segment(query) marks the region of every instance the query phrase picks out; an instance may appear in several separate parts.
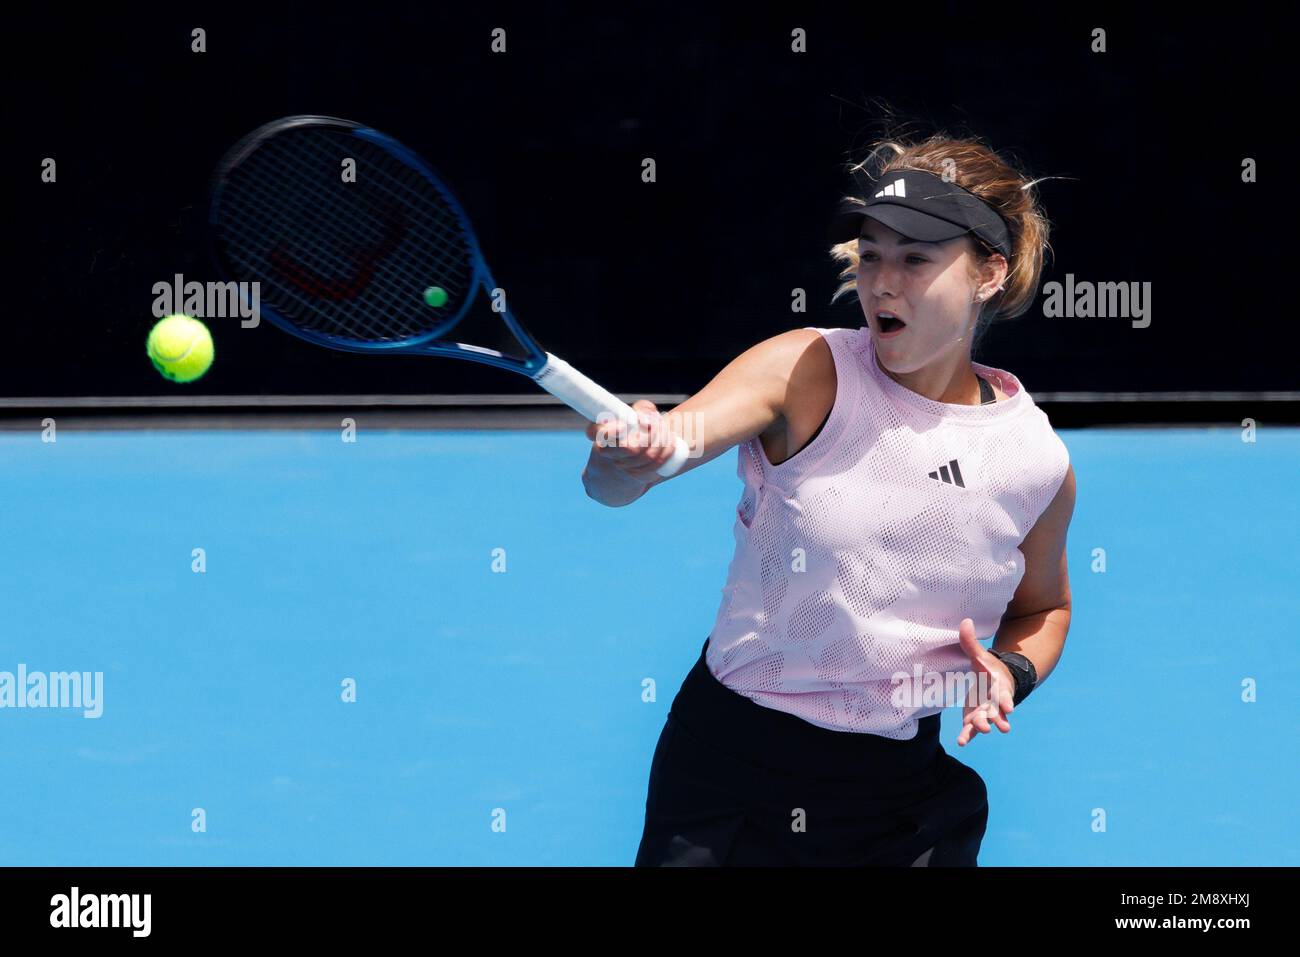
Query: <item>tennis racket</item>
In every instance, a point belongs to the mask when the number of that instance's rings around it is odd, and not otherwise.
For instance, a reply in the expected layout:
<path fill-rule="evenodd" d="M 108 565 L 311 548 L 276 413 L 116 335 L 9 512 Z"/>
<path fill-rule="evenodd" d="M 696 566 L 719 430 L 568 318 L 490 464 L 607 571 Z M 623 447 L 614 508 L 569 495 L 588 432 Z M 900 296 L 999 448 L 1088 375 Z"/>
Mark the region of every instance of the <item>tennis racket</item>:
<path fill-rule="evenodd" d="M 391 137 L 357 123 L 323 116 L 293 116 L 270 122 L 247 135 L 226 154 L 216 169 L 209 220 L 214 259 L 229 280 L 259 283 L 261 314 L 283 330 L 315 344 L 349 352 L 415 353 L 470 360 L 523 374 L 594 423 L 604 412 L 637 429 L 636 411 L 563 360 L 541 348 L 506 307 L 498 312 L 523 351 L 523 356 L 447 339 L 483 289 L 496 289 L 466 213 L 445 183 L 425 161 Z M 677 436 L 673 456 L 656 470 L 662 476 L 675 475 L 690 453 L 686 441 Z M 350 181 L 344 176 L 348 159 L 356 165 Z"/>

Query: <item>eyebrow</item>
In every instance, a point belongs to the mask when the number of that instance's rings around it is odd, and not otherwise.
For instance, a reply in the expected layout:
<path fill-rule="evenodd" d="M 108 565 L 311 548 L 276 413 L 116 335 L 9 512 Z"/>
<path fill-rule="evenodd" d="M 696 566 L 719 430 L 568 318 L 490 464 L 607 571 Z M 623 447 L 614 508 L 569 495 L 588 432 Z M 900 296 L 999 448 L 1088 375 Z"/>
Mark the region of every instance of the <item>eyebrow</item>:
<path fill-rule="evenodd" d="M 918 245 L 925 245 L 936 246 L 940 243 L 934 242 L 929 242 L 913 239 L 902 238 L 896 241 L 895 246 Z M 859 235 L 859 240 L 865 240 L 879 245 L 881 243 L 870 233 L 864 232 Z"/>

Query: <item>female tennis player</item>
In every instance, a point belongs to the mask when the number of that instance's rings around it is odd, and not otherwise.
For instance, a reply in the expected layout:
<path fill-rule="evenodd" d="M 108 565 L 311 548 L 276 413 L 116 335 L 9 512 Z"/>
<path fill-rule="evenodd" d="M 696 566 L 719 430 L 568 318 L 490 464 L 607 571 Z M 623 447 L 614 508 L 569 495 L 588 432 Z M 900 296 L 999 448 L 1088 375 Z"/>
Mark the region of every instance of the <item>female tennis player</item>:
<path fill-rule="evenodd" d="M 631 435 L 614 423 L 587 427 L 594 444 L 582 479 L 590 497 L 610 506 L 628 505 L 664 479 L 654 473 L 681 434 L 699 451 L 679 475 L 738 445 L 738 474 L 744 484 L 734 528 L 736 545 L 716 619 L 694 667 L 676 694 L 651 762 L 645 820 L 636 865 L 976 866 L 989 812 L 984 781 L 939 744 L 940 712 L 950 704 L 964 707 L 959 747 L 995 727 L 1006 734 L 1013 709 L 1052 672 L 1063 650 L 1071 609 L 1065 546 L 1076 490 L 1067 450 L 1019 380 L 1011 372 L 972 361 L 972 349 L 990 321 L 1025 313 L 1035 300 L 1049 230 L 1032 183 L 979 140 L 932 136 L 921 141 L 886 139 L 854 171 L 869 181 L 863 195 L 847 197 L 830 237 L 845 280 L 831 301 L 854 289 L 862 310 L 862 328 L 802 328 L 778 335 L 744 351 L 699 392 L 664 416 L 645 399 L 635 404 L 644 427 Z M 977 640 L 993 635 L 991 651 Z"/>

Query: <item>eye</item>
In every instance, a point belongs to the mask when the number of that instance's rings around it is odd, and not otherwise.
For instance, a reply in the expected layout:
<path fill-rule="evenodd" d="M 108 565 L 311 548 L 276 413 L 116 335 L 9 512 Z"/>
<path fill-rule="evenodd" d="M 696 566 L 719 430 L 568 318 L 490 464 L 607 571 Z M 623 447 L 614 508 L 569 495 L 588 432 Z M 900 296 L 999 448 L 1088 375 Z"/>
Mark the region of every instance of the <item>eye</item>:
<path fill-rule="evenodd" d="M 925 258 L 917 254 L 909 254 L 906 261 L 913 264 L 923 264 L 929 262 Z M 876 257 L 875 254 L 868 251 L 860 251 L 859 256 L 860 262 L 875 261 Z"/>

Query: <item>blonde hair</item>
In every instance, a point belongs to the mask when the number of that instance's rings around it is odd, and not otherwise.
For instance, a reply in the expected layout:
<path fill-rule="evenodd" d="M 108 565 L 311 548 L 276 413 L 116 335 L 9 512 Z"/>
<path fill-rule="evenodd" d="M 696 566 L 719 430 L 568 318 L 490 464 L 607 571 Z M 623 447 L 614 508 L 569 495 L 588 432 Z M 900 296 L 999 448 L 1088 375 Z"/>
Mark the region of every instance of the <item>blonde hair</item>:
<path fill-rule="evenodd" d="M 870 195 L 866 187 L 893 171 L 912 168 L 943 176 L 977 196 L 1001 215 L 1007 224 L 1012 246 L 1003 290 L 990 296 L 980 307 L 974 338 L 976 343 L 992 320 L 1017 317 L 1030 309 L 1036 296 L 1046 253 L 1051 251 L 1049 240 L 1050 224 L 1041 207 L 1035 186 L 1040 180 L 1030 180 L 976 136 L 956 137 L 938 133 L 916 142 L 893 134 L 876 141 L 865 160 L 848 166 L 849 176 L 863 182 L 862 194 Z M 856 239 L 831 246 L 830 255 L 845 265 L 838 276 L 844 280 L 831 297 L 831 304 L 857 288 L 858 244 Z M 971 280 L 979 281 L 979 269 L 997 254 L 973 234 L 968 234 L 975 247 L 975 264 L 971 269 Z M 846 196 L 848 202 L 864 203 L 860 196 Z"/>

